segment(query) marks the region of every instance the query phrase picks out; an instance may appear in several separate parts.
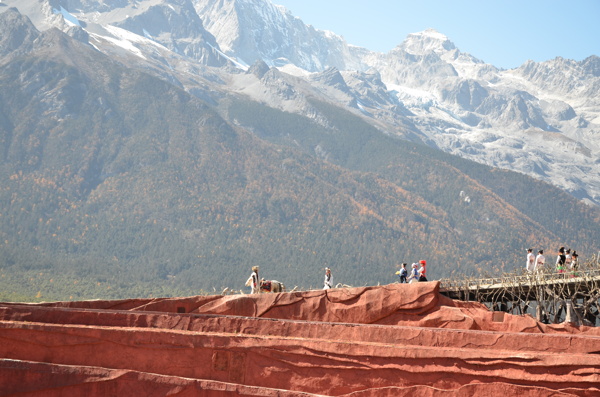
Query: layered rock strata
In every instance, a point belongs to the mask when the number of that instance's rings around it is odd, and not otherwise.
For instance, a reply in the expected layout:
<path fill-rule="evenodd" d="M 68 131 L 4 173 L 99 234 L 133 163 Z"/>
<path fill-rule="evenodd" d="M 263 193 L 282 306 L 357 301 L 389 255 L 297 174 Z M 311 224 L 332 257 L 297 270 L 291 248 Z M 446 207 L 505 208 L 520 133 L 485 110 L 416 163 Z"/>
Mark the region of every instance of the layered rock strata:
<path fill-rule="evenodd" d="M 600 394 L 600 332 L 594 328 L 540 324 L 530 317 L 490 312 L 479 304 L 457 302 L 441 296 L 437 282 L 415 284 L 256 295 L 241 295 L 139 300 L 67 302 L 39 304 L 0 303 L 0 390 L 27 395 L 125 395 L 127 390 L 141 390 L 146 395 L 166 395 L 176 392 L 192 396 L 235 395 L 296 396 L 311 395 L 394 396 L 415 395 L 434 396 L 449 395 L 590 396 Z"/>

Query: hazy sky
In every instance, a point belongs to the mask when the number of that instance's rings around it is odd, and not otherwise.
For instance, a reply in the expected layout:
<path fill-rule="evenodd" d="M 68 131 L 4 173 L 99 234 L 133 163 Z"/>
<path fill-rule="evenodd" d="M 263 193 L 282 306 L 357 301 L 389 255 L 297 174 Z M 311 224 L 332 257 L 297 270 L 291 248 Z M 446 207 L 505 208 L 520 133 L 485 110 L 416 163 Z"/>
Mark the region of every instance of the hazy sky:
<path fill-rule="evenodd" d="M 367 48 L 374 51 L 387 52 L 402 42 L 408 34 L 433 28 L 447 36 L 459 49 L 497 67 L 506 68 L 516 68 L 529 59 L 539 62 L 560 56 L 579 61 L 591 55 L 600 55 L 600 0 L 572 0 L 568 1 L 548 0 L 399 0 L 270 0 L 275 4 L 283 5 L 294 15 L 301 18 L 304 22 L 321 30 L 329 30 L 344 37 L 348 43 Z"/>

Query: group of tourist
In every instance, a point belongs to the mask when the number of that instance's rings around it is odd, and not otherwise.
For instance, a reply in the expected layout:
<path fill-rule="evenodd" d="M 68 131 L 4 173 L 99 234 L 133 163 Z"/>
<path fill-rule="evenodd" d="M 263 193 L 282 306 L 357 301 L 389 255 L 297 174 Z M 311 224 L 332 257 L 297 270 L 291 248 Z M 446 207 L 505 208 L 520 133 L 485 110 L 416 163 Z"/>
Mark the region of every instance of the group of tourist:
<path fill-rule="evenodd" d="M 407 283 L 428 281 L 426 277 L 426 260 L 421 260 L 417 263 L 413 263 L 410 273 L 410 275 L 407 269 L 407 263 L 402 263 L 401 269 L 395 273 L 399 275 L 400 283 Z M 260 293 L 260 287 L 261 281 L 258 274 L 259 266 L 253 266 L 251 275 L 246 282 L 245 285 L 251 287 L 251 293 L 254 294 Z M 329 267 L 325 267 L 324 288 L 325 290 L 333 288 L 333 276 Z"/>
<path fill-rule="evenodd" d="M 428 281 L 426 277 L 426 260 L 421 260 L 417 263 L 412 263 L 410 271 L 407 268 L 407 263 L 402 263 L 400 270 L 395 273 L 399 276 L 399 282 L 404 283 L 421 282 Z M 576 251 L 563 247 L 559 247 L 556 263 L 556 271 L 559 273 L 565 273 L 571 271 L 574 276 L 578 266 L 578 255 Z M 526 271 L 529 273 L 539 272 L 544 270 L 546 260 L 544 254 L 544 250 L 540 249 L 536 256 L 533 252 L 532 248 L 527 248 Z M 245 285 L 252 287 L 252 293 L 260 293 L 260 281 L 258 275 L 259 266 L 253 266 L 252 272 Z M 330 268 L 325 267 L 324 290 L 333 288 L 333 278 Z"/>
<path fill-rule="evenodd" d="M 250 276 L 244 285 L 251 287 L 251 294 L 256 294 L 260 293 L 261 279 L 260 281 L 258 272 L 259 270 L 259 266 L 252 266 L 252 272 Z M 333 279 L 330 268 L 326 267 L 325 269 L 324 288 L 322 289 L 329 289 L 333 287 Z"/>
<path fill-rule="evenodd" d="M 559 247 L 555 266 L 558 273 L 565 273 L 569 271 L 575 272 L 578 267 L 578 255 L 575 250 L 567 249 L 564 247 Z M 544 251 L 540 249 L 536 255 L 533 254 L 533 249 L 527 248 L 526 271 L 530 273 L 534 273 L 545 269 L 545 260 Z"/>
<path fill-rule="evenodd" d="M 426 260 L 420 260 L 418 264 L 414 262 L 411 266 L 410 274 L 407 268 L 407 263 L 402 263 L 400 270 L 395 273 L 399 276 L 399 283 L 410 283 L 420 281 L 428 281 L 426 277 Z M 418 267 L 420 263 L 420 268 Z"/>

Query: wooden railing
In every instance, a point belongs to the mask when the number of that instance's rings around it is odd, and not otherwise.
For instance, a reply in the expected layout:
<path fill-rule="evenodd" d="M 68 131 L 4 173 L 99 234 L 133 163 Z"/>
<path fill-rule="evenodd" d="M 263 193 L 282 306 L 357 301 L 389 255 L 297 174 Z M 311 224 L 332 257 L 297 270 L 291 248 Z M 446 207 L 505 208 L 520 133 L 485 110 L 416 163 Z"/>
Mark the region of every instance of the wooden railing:
<path fill-rule="evenodd" d="M 580 270 L 561 273 L 547 269 L 533 273 L 508 273 L 497 276 L 481 278 L 447 279 L 440 280 L 440 292 L 444 295 L 456 299 L 467 301 L 476 301 L 484 304 L 492 310 L 499 310 L 514 314 L 530 314 L 535 316 L 538 320 L 555 323 L 569 321 L 581 324 L 596 325 L 600 317 L 600 267 L 596 265 L 589 265 Z"/>

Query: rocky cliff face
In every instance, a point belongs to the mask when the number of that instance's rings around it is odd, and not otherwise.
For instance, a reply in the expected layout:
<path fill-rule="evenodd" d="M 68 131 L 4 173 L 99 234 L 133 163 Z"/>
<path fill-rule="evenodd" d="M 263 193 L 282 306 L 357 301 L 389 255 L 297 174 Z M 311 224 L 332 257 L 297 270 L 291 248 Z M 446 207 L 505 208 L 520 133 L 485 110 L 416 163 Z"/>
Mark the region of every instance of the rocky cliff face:
<path fill-rule="evenodd" d="M 209 296 L 169 299 L 68 302 L 32 305 L 18 304 L 0 304 L 0 384 L 4 392 L 34 395 L 121 395 L 134 391 L 148 395 L 164 395 L 177 392 L 187 395 L 228 395 L 299 396 L 312 395 L 395 396 L 421 395 L 440 396 L 478 395 L 585 396 L 600 392 L 600 360 L 596 354 L 600 349 L 597 329 L 568 325 L 543 325 L 530 318 L 490 312 L 478 304 L 456 302 L 441 296 L 438 282 L 416 284 L 257 295 Z"/>
<path fill-rule="evenodd" d="M 447 36 L 432 29 L 412 34 L 390 52 L 383 54 L 353 46 L 334 33 L 317 30 L 283 8 L 265 0 L 156 0 L 107 2 L 76 0 L 4 0 L 2 4 L 18 7 L 19 11 L 29 17 L 40 30 L 56 27 L 76 37 L 86 33 L 92 34 L 95 47 L 115 57 L 114 45 L 120 46 L 147 60 L 157 59 L 153 67 L 173 81 L 195 80 L 200 74 L 199 65 L 226 68 L 234 64 L 244 69 L 258 61 L 309 81 L 320 97 L 357 112 L 384 133 L 417 139 L 444 151 L 492 166 L 518 171 L 553 184 L 587 203 L 600 204 L 600 177 L 597 165 L 599 147 L 597 138 L 600 120 L 600 104 L 597 93 L 600 88 L 599 57 L 593 55 L 581 62 L 560 58 L 539 63 L 528 62 L 516 69 L 502 70 L 458 49 Z M 345 81 L 332 87 L 330 80 L 309 77 L 310 73 L 322 73 L 331 68 L 341 71 Z M 291 107 L 289 102 L 285 110 L 309 116 L 314 113 L 301 102 Z M 285 98 L 270 98 L 267 104 L 277 108 Z M 190 92 L 204 92 L 198 83 L 186 86 Z M 343 86 L 361 86 L 360 94 L 349 92 Z M 372 85 L 373 75 L 378 75 L 382 85 Z M 258 90 L 251 96 L 263 101 Z M 229 92 L 239 87 L 235 86 L 222 87 Z"/>

